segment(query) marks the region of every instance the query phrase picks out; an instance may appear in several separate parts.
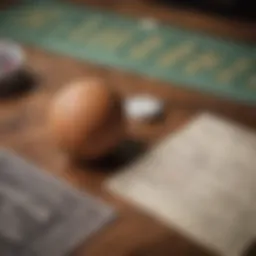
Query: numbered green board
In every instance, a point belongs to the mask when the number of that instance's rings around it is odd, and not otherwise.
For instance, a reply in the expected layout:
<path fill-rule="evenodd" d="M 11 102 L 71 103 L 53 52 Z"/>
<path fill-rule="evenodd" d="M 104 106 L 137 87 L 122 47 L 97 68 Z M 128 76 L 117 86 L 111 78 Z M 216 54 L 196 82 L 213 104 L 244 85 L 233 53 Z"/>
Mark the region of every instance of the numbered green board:
<path fill-rule="evenodd" d="M 195 89 L 235 100 L 243 101 L 249 104 L 256 104 L 256 46 L 229 41 L 219 38 L 215 38 L 189 31 L 153 22 L 149 20 L 137 19 L 126 17 L 109 12 L 95 9 L 85 6 L 79 6 L 68 3 L 61 3 L 57 1 L 49 1 L 35 2 L 31 1 L 0 12 L 0 37 L 7 37 L 23 43 L 37 46 L 56 53 L 68 55 L 79 59 L 130 71 L 164 80 L 181 87 Z"/>

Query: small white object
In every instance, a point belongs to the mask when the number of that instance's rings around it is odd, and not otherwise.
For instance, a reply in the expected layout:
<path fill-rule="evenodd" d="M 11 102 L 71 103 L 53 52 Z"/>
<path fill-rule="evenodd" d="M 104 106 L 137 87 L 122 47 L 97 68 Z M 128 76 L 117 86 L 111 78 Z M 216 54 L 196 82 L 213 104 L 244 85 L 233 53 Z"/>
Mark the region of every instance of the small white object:
<path fill-rule="evenodd" d="M 127 114 L 128 118 L 142 121 L 150 121 L 156 119 L 162 115 L 164 110 L 164 102 L 154 97 L 147 95 L 140 95 L 142 96 L 137 96 L 129 98 L 125 101 L 125 106 L 126 116 Z"/>

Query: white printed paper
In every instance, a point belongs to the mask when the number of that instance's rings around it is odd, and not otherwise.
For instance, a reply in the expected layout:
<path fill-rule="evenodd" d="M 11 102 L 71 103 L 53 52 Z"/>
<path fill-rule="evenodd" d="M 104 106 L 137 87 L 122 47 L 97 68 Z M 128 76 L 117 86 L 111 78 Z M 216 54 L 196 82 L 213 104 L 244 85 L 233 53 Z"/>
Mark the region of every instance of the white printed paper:
<path fill-rule="evenodd" d="M 184 234 L 205 246 L 225 256 L 236 256 L 241 255 L 243 251 L 256 237 L 256 135 L 244 128 L 208 114 L 204 114 L 195 120 L 176 135 L 166 138 L 163 142 L 137 162 L 127 168 L 109 180 L 107 186 L 114 192 L 131 200 L 138 205 L 149 211 L 172 228 L 176 228 Z"/>

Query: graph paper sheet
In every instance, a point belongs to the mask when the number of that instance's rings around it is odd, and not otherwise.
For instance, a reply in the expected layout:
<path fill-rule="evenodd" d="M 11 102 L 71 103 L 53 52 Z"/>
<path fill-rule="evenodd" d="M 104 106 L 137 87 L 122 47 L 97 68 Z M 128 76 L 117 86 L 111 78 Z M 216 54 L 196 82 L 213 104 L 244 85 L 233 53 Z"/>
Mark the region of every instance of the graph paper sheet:
<path fill-rule="evenodd" d="M 107 186 L 111 191 L 132 201 L 157 217 L 172 228 L 176 229 L 189 238 L 200 243 L 222 255 L 229 256 L 236 256 L 241 255 L 243 251 L 256 237 L 256 135 L 244 128 L 208 114 L 203 114 L 178 133 L 167 138 L 163 142 L 137 162 L 113 177 L 107 182 Z"/>

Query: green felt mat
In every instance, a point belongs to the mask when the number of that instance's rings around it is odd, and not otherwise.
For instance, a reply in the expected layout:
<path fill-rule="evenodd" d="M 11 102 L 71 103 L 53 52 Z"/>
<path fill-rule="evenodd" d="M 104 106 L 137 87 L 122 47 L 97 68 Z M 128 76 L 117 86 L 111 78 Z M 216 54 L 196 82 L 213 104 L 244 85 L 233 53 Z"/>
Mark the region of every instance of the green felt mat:
<path fill-rule="evenodd" d="M 256 47 L 248 44 L 242 44 L 211 37 L 193 32 L 159 24 L 155 26 L 151 22 L 129 18 L 109 12 L 101 11 L 87 7 L 83 8 L 75 5 L 53 1 L 44 1 L 35 3 L 25 3 L 0 13 L 0 37 L 8 37 L 23 43 L 35 45 L 48 50 L 80 59 L 131 71 L 167 81 L 174 82 L 177 86 L 195 89 L 211 93 L 220 96 L 242 101 L 252 104 L 256 103 Z"/>

